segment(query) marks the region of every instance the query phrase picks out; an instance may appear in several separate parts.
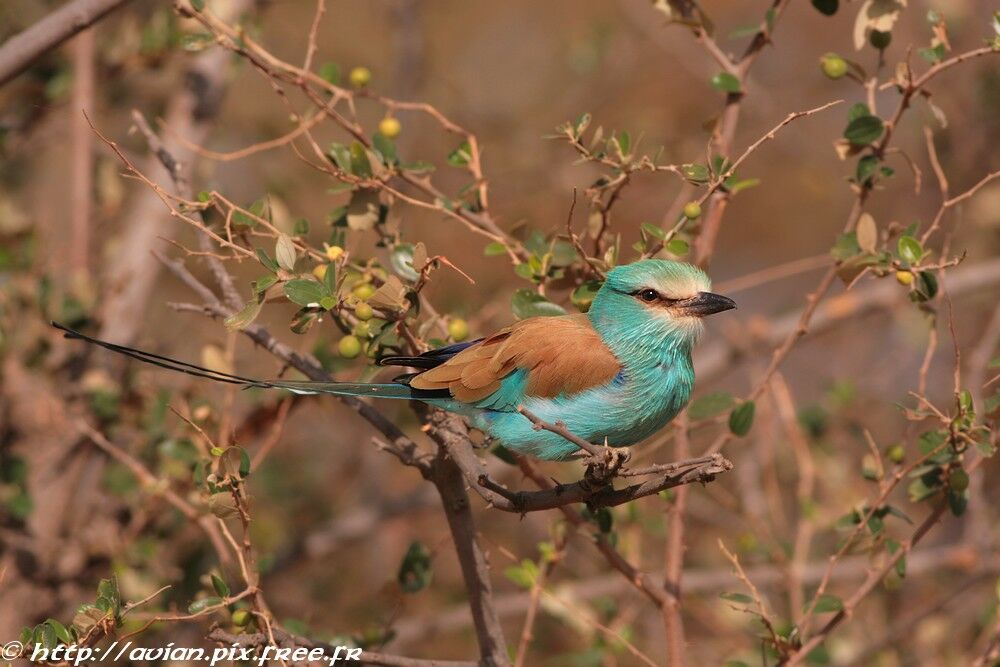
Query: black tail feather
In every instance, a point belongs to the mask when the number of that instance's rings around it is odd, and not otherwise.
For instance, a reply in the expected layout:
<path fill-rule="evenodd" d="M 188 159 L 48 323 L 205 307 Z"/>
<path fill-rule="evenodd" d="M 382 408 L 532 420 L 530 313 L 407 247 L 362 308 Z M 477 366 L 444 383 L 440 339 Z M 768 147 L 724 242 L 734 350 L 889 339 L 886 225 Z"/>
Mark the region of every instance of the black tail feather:
<path fill-rule="evenodd" d="M 67 327 L 59 323 L 52 321 L 50 325 L 62 331 L 67 339 L 79 339 L 99 346 L 109 350 L 159 367 L 194 376 L 221 382 L 249 387 L 270 388 L 276 386 L 269 382 L 257 379 L 217 371 L 154 353 L 112 343 L 92 337 Z"/>

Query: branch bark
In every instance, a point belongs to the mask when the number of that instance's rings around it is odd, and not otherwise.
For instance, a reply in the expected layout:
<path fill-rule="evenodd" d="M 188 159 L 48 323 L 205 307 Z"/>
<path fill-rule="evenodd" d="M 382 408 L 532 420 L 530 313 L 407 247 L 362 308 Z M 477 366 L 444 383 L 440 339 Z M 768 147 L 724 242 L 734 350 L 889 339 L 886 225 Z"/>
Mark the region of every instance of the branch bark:
<path fill-rule="evenodd" d="M 52 12 L 38 22 L 6 41 L 0 48 L 0 87 L 28 68 L 38 58 L 79 32 L 102 19 L 111 12 L 128 2 L 130 0 L 74 0 Z"/>

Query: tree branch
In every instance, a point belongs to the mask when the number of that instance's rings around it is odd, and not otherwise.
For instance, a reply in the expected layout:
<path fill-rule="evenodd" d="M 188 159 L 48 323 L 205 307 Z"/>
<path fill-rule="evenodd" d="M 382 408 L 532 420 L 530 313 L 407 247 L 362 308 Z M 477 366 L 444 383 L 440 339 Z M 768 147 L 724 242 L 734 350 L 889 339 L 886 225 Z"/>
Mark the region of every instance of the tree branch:
<path fill-rule="evenodd" d="M 32 65 L 35 60 L 82 30 L 97 22 L 114 10 L 123 5 L 130 0 L 74 0 L 52 12 L 28 28 L 8 39 L 0 48 L 0 86 L 8 82 Z"/>

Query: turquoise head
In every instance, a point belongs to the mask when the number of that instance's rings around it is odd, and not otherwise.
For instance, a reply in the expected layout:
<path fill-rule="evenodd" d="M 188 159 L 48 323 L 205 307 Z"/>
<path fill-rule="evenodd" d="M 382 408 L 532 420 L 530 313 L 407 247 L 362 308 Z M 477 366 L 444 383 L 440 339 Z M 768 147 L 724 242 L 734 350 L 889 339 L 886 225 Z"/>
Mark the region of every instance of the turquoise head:
<path fill-rule="evenodd" d="M 657 259 L 649 259 L 612 268 L 588 312 L 595 328 L 616 352 L 637 353 L 650 349 L 689 352 L 703 330 L 702 317 L 734 308 L 736 304 L 729 298 L 712 293 L 710 280 L 703 270 L 686 263 Z"/>

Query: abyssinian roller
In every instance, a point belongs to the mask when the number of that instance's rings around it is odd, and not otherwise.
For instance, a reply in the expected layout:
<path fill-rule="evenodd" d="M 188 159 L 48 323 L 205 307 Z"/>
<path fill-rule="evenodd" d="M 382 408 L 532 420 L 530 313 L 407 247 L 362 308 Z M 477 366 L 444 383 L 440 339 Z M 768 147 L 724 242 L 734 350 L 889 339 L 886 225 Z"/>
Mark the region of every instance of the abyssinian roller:
<path fill-rule="evenodd" d="M 415 368 L 392 383 L 368 383 L 262 380 L 223 373 L 159 355 L 94 339 L 57 324 L 69 337 L 83 339 L 149 363 L 213 380 L 255 387 L 285 389 L 297 393 L 417 400 L 467 417 L 471 424 L 511 450 L 550 460 L 566 459 L 580 449 L 556 433 L 537 429 L 518 409 L 522 407 L 548 423 L 562 422 L 570 432 L 591 442 L 622 446 L 634 445 L 666 426 L 690 400 L 695 380 L 691 351 L 703 330 L 703 317 L 737 307 L 731 299 L 711 292 L 708 275 L 690 264 L 650 258 L 611 269 L 586 314 L 526 318 L 487 337 L 431 350 L 418 356 L 383 357 L 380 364 Z"/>

